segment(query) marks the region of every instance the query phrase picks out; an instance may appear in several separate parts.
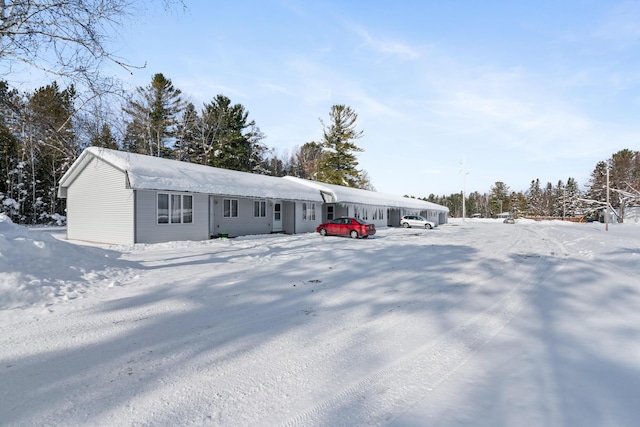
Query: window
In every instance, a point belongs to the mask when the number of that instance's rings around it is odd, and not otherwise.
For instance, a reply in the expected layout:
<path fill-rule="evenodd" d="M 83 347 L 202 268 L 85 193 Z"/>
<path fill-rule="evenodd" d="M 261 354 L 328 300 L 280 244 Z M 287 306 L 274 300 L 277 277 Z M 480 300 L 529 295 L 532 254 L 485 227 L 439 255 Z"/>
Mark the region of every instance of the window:
<path fill-rule="evenodd" d="M 327 219 L 329 220 L 333 220 L 334 218 L 334 206 L 328 206 L 327 209 Z"/>
<path fill-rule="evenodd" d="M 184 224 L 193 222 L 193 195 L 158 193 L 157 196 L 157 224 L 178 224 L 182 223 Z"/>
<path fill-rule="evenodd" d="M 255 201 L 254 202 L 254 217 L 266 217 L 266 202 L 257 200 Z"/>
<path fill-rule="evenodd" d="M 173 195 L 172 193 L 171 198 L 171 223 L 180 223 L 181 221 L 181 214 L 182 210 L 181 199 L 181 195 Z"/>
<path fill-rule="evenodd" d="M 183 195 L 183 199 L 182 222 L 185 223 L 192 223 L 193 221 L 193 205 L 192 196 L 188 195 Z"/>
<path fill-rule="evenodd" d="M 228 218 L 234 217 L 238 217 L 238 200 L 236 199 L 223 199 L 223 217 Z"/>
<path fill-rule="evenodd" d="M 169 194 L 158 194 L 157 205 L 157 218 L 158 224 L 165 224 L 169 223 Z"/>
<path fill-rule="evenodd" d="M 316 214 L 315 207 L 316 207 L 314 203 L 302 203 L 302 220 L 305 221 L 315 221 L 316 219 Z"/>

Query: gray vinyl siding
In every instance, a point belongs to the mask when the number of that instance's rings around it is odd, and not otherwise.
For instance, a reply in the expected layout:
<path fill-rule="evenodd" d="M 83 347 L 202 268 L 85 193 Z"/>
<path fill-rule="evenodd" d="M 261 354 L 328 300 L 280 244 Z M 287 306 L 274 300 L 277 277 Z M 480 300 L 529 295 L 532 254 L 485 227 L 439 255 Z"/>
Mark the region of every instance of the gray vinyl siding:
<path fill-rule="evenodd" d="M 266 217 L 254 217 L 254 200 L 262 200 L 258 199 L 237 197 L 229 197 L 215 196 L 213 206 L 215 218 L 215 230 L 212 235 L 217 236 L 221 234 L 226 234 L 230 237 L 235 237 L 244 235 L 265 234 L 269 234 L 272 230 L 273 208 L 272 201 L 267 200 L 266 213 Z M 238 217 L 223 217 L 223 199 L 238 200 Z"/>
<path fill-rule="evenodd" d="M 318 225 L 322 223 L 322 203 L 306 202 L 296 202 L 295 217 L 295 233 L 302 233 L 315 232 Z M 309 219 L 303 219 L 304 212 L 303 211 L 303 205 L 306 203 L 307 206 L 315 204 L 315 220 Z"/>
<path fill-rule="evenodd" d="M 67 239 L 78 240 L 100 243 L 121 244 L 132 244 L 134 239 L 133 224 L 134 198 L 133 191 L 127 188 L 125 173 L 94 157 L 68 187 L 67 192 Z"/>
<path fill-rule="evenodd" d="M 209 238 L 209 218 L 208 195 L 202 194 L 141 190 L 136 190 L 136 206 L 135 213 L 136 223 L 136 243 L 159 243 L 171 241 L 175 241 L 194 240 L 194 241 L 205 240 Z M 188 194 L 193 196 L 193 223 L 187 224 L 158 224 L 157 217 L 157 193 L 172 194 Z"/>
<path fill-rule="evenodd" d="M 283 224 L 283 232 L 287 234 L 295 234 L 299 231 L 296 230 L 296 222 L 295 213 L 300 209 L 296 202 L 290 201 L 282 201 L 283 210 L 282 208 Z"/>

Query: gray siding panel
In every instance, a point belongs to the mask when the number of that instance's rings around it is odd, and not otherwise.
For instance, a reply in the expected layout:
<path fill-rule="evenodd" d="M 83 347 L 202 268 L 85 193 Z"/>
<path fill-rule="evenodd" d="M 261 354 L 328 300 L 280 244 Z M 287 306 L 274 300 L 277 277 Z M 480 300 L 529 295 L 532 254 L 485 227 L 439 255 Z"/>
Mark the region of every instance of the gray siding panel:
<path fill-rule="evenodd" d="M 209 218 L 208 195 L 202 194 L 191 194 L 193 197 L 193 223 L 189 224 L 158 224 L 157 219 L 157 191 L 136 190 L 136 243 L 159 243 L 171 241 L 197 240 L 205 240 L 209 238 Z M 183 193 L 169 192 L 169 194 L 189 194 Z"/>
<path fill-rule="evenodd" d="M 267 200 L 267 208 L 265 217 L 254 217 L 254 199 L 244 198 L 222 197 L 216 196 L 214 199 L 215 228 L 214 235 L 226 234 L 230 237 L 259 234 L 270 234 L 272 229 L 271 223 L 272 223 L 273 208 Z M 223 217 L 223 199 L 229 199 L 238 200 L 238 217 Z"/>
<path fill-rule="evenodd" d="M 126 187 L 126 174 L 119 170 L 98 159 L 93 159 L 69 186 L 67 192 L 67 238 L 71 239 L 101 243 L 122 244 L 134 244 L 133 221 L 134 199 L 133 191 Z"/>
<path fill-rule="evenodd" d="M 296 207 L 295 210 L 295 233 L 304 233 L 315 232 L 318 225 L 322 223 L 322 206 L 320 203 L 306 202 L 295 202 Z M 311 205 L 315 205 L 315 220 L 308 217 L 307 219 L 303 219 L 304 215 L 304 211 L 303 206 L 309 207 Z"/>

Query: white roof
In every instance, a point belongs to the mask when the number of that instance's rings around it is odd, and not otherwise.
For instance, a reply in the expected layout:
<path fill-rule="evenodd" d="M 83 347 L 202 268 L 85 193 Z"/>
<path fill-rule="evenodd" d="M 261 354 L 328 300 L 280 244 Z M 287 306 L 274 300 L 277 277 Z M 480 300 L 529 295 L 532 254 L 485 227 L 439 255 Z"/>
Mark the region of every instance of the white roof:
<path fill-rule="evenodd" d="M 379 206 L 417 209 L 424 210 L 429 209 L 447 213 L 449 208 L 433 203 L 416 199 L 312 181 L 294 177 L 275 177 L 217 168 L 185 162 L 120 151 L 97 147 L 89 147 L 79 157 L 61 179 L 59 194 L 62 198 L 66 196 L 66 188 L 93 158 L 98 158 L 126 174 L 130 188 L 144 190 L 158 190 L 199 193 L 256 198 L 264 198 L 335 203 L 349 203 Z"/>
<path fill-rule="evenodd" d="M 449 212 L 448 208 L 444 206 L 423 200 L 359 189 L 307 180 L 295 177 L 288 176 L 283 178 L 318 190 L 325 194 L 325 201 L 331 203 L 349 203 L 389 207 L 410 208 L 424 210 L 434 210 L 442 212 Z"/>
<path fill-rule="evenodd" d="M 61 194 L 65 193 L 62 189 L 68 186 L 92 158 L 96 157 L 127 174 L 129 184 L 132 189 L 177 191 L 234 196 L 291 200 L 300 200 L 322 202 L 322 196 L 317 190 L 275 177 L 217 168 L 173 160 L 96 147 L 89 147 L 81 155 L 63 177 L 60 182 Z"/>

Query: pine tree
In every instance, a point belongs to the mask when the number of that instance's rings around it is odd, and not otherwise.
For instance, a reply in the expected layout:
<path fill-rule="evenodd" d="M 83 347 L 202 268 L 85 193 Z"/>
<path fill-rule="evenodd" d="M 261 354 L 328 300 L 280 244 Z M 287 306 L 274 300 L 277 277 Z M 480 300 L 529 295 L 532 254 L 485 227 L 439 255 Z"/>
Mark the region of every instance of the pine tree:
<path fill-rule="evenodd" d="M 174 159 L 194 163 L 202 163 L 203 150 L 199 140 L 199 134 L 202 123 L 193 103 L 188 103 L 177 125 L 176 132 L 176 138 L 173 150 L 174 154 Z"/>
<path fill-rule="evenodd" d="M 203 123 L 203 134 L 206 138 L 203 142 L 207 156 L 205 160 L 207 165 L 228 169 L 250 172 L 252 167 L 250 161 L 252 150 L 251 141 L 249 140 L 250 134 L 243 131 L 248 127 L 255 126 L 254 122 L 248 122 L 248 111 L 240 104 L 231 104 L 231 100 L 223 95 L 217 95 L 210 103 L 206 104 L 202 113 Z"/>
<path fill-rule="evenodd" d="M 357 114 L 350 107 L 343 105 L 333 105 L 329 114 L 331 121 L 327 126 L 322 120 L 320 120 L 324 128 L 322 146 L 324 153 L 318 164 L 317 177 L 318 181 L 351 187 L 358 187 L 363 184 L 362 171 L 357 169 L 358 163 L 355 153 L 365 151 L 356 145 L 353 141 L 362 137 L 364 131 L 356 131 Z"/>
<path fill-rule="evenodd" d="M 503 182 L 499 181 L 494 184 L 491 188 L 491 194 L 490 198 L 491 204 L 491 208 L 492 212 L 499 214 L 505 212 L 510 212 L 510 191 L 508 186 Z"/>
<path fill-rule="evenodd" d="M 531 180 L 531 184 L 526 194 L 527 208 L 529 214 L 533 215 L 540 216 L 544 215 L 544 199 L 542 190 L 540 187 L 539 179 Z"/>
<path fill-rule="evenodd" d="M 164 157 L 172 157 L 169 152 L 171 151 L 169 142 L 175 137 L 175 130 L 180 113 L 184 110 L 185 104 L 181 97 L 181 91 L 173 86 L 172 82 L 160 73 L 153 75 L 152 82 L 146 87 L 137 87 L 136 92 L 136 97 L 129 99 L 124 111 L 129 115 L 134 126 L 127 130 L 139 132 L 136 139 L 144 141 L 146 146 L 142 152 L 153 156 Z M 139 151 L 143 147 L 137 147 Z"/>
<path fill-rule="evenodd" d="M 565 195 L 565 203 L 566 215 L 570 217 L 574 217 L 578 215 L 583 213 L 583 209 L 582 204 L 580 201 L 581 193 L 577 182 L 573 177 L 569 177 L 567 181 Z"/>
<path fill-rule="evenodd" d="M 37 89 L 28 99 L 28 134 L 24 141 L 30 169 L 30 218 L 30 222 L 43 222 L 57 214 L 61 214 L 64 209 L 64 200 L 57 198 L 57 186 L 59 180 L 79 154 L 80 147 L 76 138 L 72 119 L 74 115 L 74 104 L 76 93 L 73 84 L 64 90 L 59 87 L 57 82 Z"/>
<path fill-rule="evenodd" d="M 91 145 L 97 147 L 101 147 L 116 150 L 120 149 L 118 143 L 112 132 L 111 127 L 107 123 L 103 123 L 99 133 L 92 138 L 90 142 Z"/>
<path fill-rule="evenodd" d="M 596 168 L 592 171 L 591 176 L 589 182 L 589 188 L 586 195 L 588 199 L 604 202 L 606 199 L 607 184 L 606 179 L 608 166 L 606 161 L 601 161 L 596 164 Z"/>

